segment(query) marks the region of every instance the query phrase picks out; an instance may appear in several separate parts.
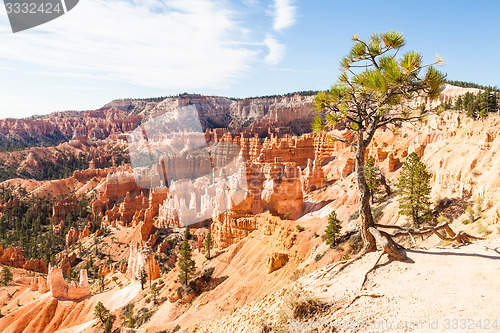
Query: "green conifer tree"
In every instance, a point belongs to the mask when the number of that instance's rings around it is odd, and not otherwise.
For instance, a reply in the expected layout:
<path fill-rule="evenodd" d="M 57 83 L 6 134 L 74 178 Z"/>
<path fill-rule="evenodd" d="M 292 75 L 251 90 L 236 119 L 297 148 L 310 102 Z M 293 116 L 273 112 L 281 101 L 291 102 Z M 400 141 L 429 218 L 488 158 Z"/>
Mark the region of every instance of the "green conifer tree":
<path fill-rule="evenodd" d="M 204 240 L 203 247 L 205 254 L 206 258 L 209 259 L 211 258 L 211 249 L 213 246 L 213 242 L 210 231 L 209 231 Z"/>
<path fill-rule="evenodd" d="M 190 229 L 189 225 L 187 225 L 185 230 L 184 233 L 184 239 L 188 239 L 187 240 L 191 239 Z"/>
<path fill-rule="evenodd" d="M 105 324 L 108 319 L 110 312 L 104 305 L 100 300 L 95 306 L 94 309 L 94 318 L 97 318 L 103 324 Z"/>
<path fill-rule="evenodd" d="M 141 283 L 141 289 L 144 289 L 144 285 L 146 284 L 147 278 L 147 274 L 145 266 L 142 266 L 139 273 L 139 279 Z"/>
<path fill-rule="evenodd" d="M 426 171 L 426 167 L 415 152 L 412 152 L 407 158 L 405 162 L 399 179 L 398 186 L 399 202 L 400 214 L 409 216 L 415 226 L 420 226 L 422 223 L 430 221 L 432 218 L 430 195 L 431 190 L 430 183 L 431 174 Z"/>
<path fill-rule="evenodd" d="M 12 281 L 13 277 L 13 275 L 11 271 L 8 267 L 4 266 L 2 269 L 1 276 L 1 280 L 3 285 L 6 286 Z"/>
<path fill-rule="evenodd" d="M 110 317 L 108 317 L 105 323 L 104 329 L 105 333 L 109 333 L 111 332 L 113 327 L 113 323 Z"/>
<path fill-rule="evenodd" d="M 157 304 L 157 298 L 159 294 L 159 290 L 157 286 L 156 281 L 151 287 L 151 294 L 153 298 L 153 303 L 156 304 Z"/>
<path fill-rule="evenodd" d="M 325 231 L 325 238 L 326 244 L 330 245 L 330 248 L 334 246 L 338 237 L 338 235 L 341 229 L 341 223 L 339 219 L 337 218 L 336 213 L 337 212 L 333 211 L 329 214 L 328 219 L 328 223 L 327 227 Z"/>
<path fill-rule="evenodd" d="M 186 238 L 181 245 L 180 250 L 180 255 L 178 263 L 179 269 L 180 271 L 178 276 L 181 282 L 185 285 L 187 285 L 190 278 L 193 274 L 196 268 L 195 263 L 192 259 L 192 255 L 191 252 L 192 250 L 188 240 Z"/>
<path fill-rule="evenodd" d="M 370 205 L 370 192 L 365 180 L 365 154 L 378 128 L 423 119 L 428 110 L 412 105 L 413 97 L 425 92 L 431 101 L 440 95 L 445 75 L 436 70 L 433 65 L 444 63 L 439 56 L 433 64 L 424 64 L 422 55 L 417 51 L 400 52 L 405 43 L 404 35 L 395 31 L 381 33 L 375 33 L 367 40 L 360 39 L 357 35 L 353 36 L 353 45 L 350 51 L 341 61 L 341 73 L 336 83 L 330 89 L 317 94 L 314 103 L 320 116 L 311 124 L 315 132 L 328 131 L 331 138 L 351 146 L 355 152 L 355 172 L 359 197 L 360 230 L 364 246 L 357 258 L 365 254 L 376 250 L 375 236 L 369 231 L 375 224 Z M 347 133 L 343 134 L 332 131 L 340 122 Z"/>

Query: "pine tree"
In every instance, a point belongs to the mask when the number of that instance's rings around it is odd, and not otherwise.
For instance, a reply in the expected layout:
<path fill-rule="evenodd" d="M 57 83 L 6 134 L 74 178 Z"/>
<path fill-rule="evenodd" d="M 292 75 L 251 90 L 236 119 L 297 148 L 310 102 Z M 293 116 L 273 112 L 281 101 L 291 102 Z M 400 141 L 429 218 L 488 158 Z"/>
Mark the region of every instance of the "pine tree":
<path fill-rule="evenodd" d="M 426 171 L 426 167 L 415 152 L 412 152 L 407 158 L 403 166 L 398 185 L 399 202 L 400 214 L 410 216 L 414 225 L 418 226 L 425 222 L 430 221 L 432 217 L 430 197 L 431 188 L 430 183 L 431 174 Z"/>
<path fill-rule="evenodd" d="M 190 229 L 189 225 L 187 225 L 185 230 L 184 233 L 184 239 L 188 240 L 191 239 Z"/>
<path fill-rule="evenodd" d="M 337 218 L 336 213 L 337 212 L 333 211 L 329 214 L 328 219 L 328 223 L 327 227 L 325 231 L 325 238 L 326 244 L 331 246 L 332 247 L 334 246 L 338 237 L 338 235 L 341 229 L 341 223 L 339 219 Z"/>
<path fill-rule="evenodd" d="M 178 276 L 181 282 L 185 285 L 187 285 L 190 278 L 194 272 L 196 268 L 195 263 L 192 259 L 191 248 L 187 239 L 185 239 L 182 244 L 180 248 L 180 255 L 178 263 L 179 269 L 180 271 Z"/>
<path fill-rule="evenodd" d="M 104 329 L 105 333 L 110 333 L 112 330 L 113 326 L 113 322 L 112 322 L 110 317 L 108 317 L 105 323 Z"/>
<path fill-rule="evenodd" d="M 104 305 L 101 301 L 99 301 L 94 308 L 94 318 L 95 318 L 99 319 L 102 324 L 104 324 L 107 322 L 110 312 Z"/>
<path fill-rule="evenodd" d="M 153 303 L 156 304 L 157 304 L 157 298 L 159 294 L 159 290 L 156 283 L 154 283 L 151 287 L 151 292 L 153 299 Z"/>
<path fill-rule="evenodd" d="M 403 35 L 395 30 L 384 33 L 374 33 L 369 39 L 363 40 L 356 35 L 352 39 L 354 43 L 349 53 L 341 61 L 341 73 L 336 83 L 331 88 L 316 95 L 314 103 L 321 118 L 313 122 L 312 127 L 315 132 L 327 130 L 331 138 L 351 146 L 355 152 L 355 173 L 359 197 L 358 202 L 360 218 L 360 231 L 364 246 L 357 258 L 376 249 L 375 237 L 370 230 L 375 224 L 370 205 L 370 192 L 366 182 L 364 169 L 366 152 L 378 128 L 422 119 L 428 113 L 425 108 L 412 105 L 413 98 L 423 92 L 432 101 L 440 95 L 442 86 L 445 82 L 445 76 L 432 65 L 444 63 L 439 56 L 434 64 L 424 64 L 422 55 L 417 51 L 400 52 L 405 43 Z M 341 123 L 346 132 L 341 134 L 332 130 Z"/>
<path fill-rule="evenodd" d="M 138 277 L 140 281 L 141 285 L 141 289 L 144 289 L 144 285 L 146 284 L 147 278 L 147 274 L 145 266 L 142 266 L 139 273 L 139 277 Z"/>
<path fill-rule="evenodd" d="M 379 191 L 381 184 L 381 176 L 379 167 L 375 165 L 375 160 L 373 156 L 369 156 L 367 160 L 365 166 L 365 176 L 367 185 L 370 190 L 370 194 L 372 203 L 374 203 L 374 197 Z"/>
<path fill-rule="evenodd" d="M 2 283 L 5 287 L 6 286 L 12 281 L 13 277 L 13 275 L 11 271 L 8 267 L 4 266 L 2 269 L 1 278 Z"/>
<path fill-rule="evenodd" d="M 211 258 L 211 252 L 210 254 L 211 249 L 213 246 L 213 241 L 211 237 L 211 233 L 209 231 L 208 233 L 204 240 L 203 246 L 206 258 L 209 259 Z"/>

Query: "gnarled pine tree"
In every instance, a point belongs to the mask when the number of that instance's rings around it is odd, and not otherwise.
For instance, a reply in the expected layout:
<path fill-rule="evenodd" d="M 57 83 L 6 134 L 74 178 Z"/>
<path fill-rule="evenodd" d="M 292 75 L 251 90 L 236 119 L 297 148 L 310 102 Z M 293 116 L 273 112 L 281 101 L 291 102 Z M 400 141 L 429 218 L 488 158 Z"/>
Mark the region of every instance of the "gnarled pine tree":
<path fill-rule="evenodd" d="M 364 167 L 365 163 L 365 153 L 375 134 L 376 130 L 387 125 L 410 121 L 417 121 L 426 115 L 426 109 L 412 106 L 412 99 L 419 94 L 425 94 L 431 99 L 438 98 L 446 77 L 432 66 L 443 62 L 439 57 L 435 63 L 424 65 L 420 53 L 413 50 L 400 55 L 400 50 L 405 44 L 405 39 L 401 33 L 393 31 L 380 34 L 374 34 L 366 41 L 359 39 L 356 34 L 353 38 L 354 45 L 348 55 L 342 59 L 340 64 L 342 71 L 337 83 L 329 90 L 318 93 L 315 98 L 315 104 L 319 112 L 325 111 L 326 117 L 317 116 L 312 124 L 315 131 L 334 128 L 339 122 L 346 130 L 331 138 L 352 146 L 356 151 L 355 164 L 357 186 L 359 194 L 359 211 L 361 223 L 360 228 L 364 246 L 357 258 L 376 249 L 375 235 L 369 231 L 372 227 L 376 231 L 370 205 L 370 191 L 367 185 Z"/>
<path fill-rule="evenodd" d="M 415 107 L 411 100 L 418 95 L 425 95 L 432 100 L 439 96 L 445 77 L 432 66 L 443 62 L 438 56 L 436 63 L 426 65 L 422 64 L 422 57 L 418 52 L 410 51 L 398 57 L 399 52 L 405 43 L 403 35 L 394 31 L 381 34 L 373 34 L 368 41 L 360 40 L 357 36 L 353 37 L 354 44 L 349 54 L 341 60 L 342 73 L 337 83 L 328 91 L 321 92 L 316 95 L 315 103 L 319 112 L 325 112 L 325 118 L 317 116 L 312 125 L 315 132 L 333 128 L 340 124 L 345 130 L 339 135 L 333 135 L 331 138 L 345 143 L 353 147 L 356 155 L 355 169 L 359 198 L 360 230 L 364 245 L 359 254 L 354 258 L 345 262 L 340 262 L 338 272 L 367 253 L 376 250 L 376 242 L 384 249 L 379 259 L 386 252 L 390 258 L 402 260 L 407 256 L 399 252 L 402 246 L 393 241 L 392 237 L 408 235 L 421 235 L 436 234 L 441 240 L 453 241 L 464 244 L 479 238 L 467 234 L 463 232 L 455 233 L 446 222 L 436 226 L 424 226 L 418 229 L 375 224 L 370 207 L 370 190 L 367 184 L 364 167 L 366 150 L 373 138 L 377 129 L 392 124 L 397 125 L 402 123 L 421 120 L 428 112 L 424 107 Z M 375 228 L 397 229 L 391 234 Z M 439 230 L 445 230 L 448 236 L 441 234 Z M 336 263 L 328 271 L 336 267 Z"/>

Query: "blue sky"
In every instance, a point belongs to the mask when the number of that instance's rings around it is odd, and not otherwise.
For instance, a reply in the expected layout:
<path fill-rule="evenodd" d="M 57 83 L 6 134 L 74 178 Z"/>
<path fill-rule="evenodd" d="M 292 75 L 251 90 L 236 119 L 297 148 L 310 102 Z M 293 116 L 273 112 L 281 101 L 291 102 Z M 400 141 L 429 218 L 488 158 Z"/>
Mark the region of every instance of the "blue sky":
<path fill-rule="evenodd" d="M 351 47 L 350 38 L 356 33 L 364 39 L 374 32 L 397 30 L 404 33 L 407 41 L 406 49 L 420 50 L 427 62 L 435 61 L 436 53 L 445 59 L 446 65 L 441 68 L 450 78 L 490 85 L 498 85 L 500 70 L 494 59 L 500 52 L 500 45 L 498 41 L 500 1 L 395 1 L 239 0 L 80 0 L 79 4 L 67 14 L 47 24 L 12 35 L 4 6 L 0 7 L 0 117 L 23 117 L 55 111 L 95 109 L 116 98 L 153 97 L 187 92 L 240 97 L 275 94 L 304 90 L 318 90 L 328 88 L 338 77 L 338 63 Z"/>

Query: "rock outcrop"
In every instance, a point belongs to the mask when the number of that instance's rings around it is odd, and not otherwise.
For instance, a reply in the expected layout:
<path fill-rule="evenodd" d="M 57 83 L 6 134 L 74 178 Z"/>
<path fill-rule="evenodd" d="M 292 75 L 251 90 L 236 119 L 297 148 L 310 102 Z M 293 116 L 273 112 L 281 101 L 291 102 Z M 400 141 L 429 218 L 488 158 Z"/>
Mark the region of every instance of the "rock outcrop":
<path fill-rule="evenodd" d="M 268 273 L 271 273 L 277 270 L 285 265 L 288 261 L 288 255 L 283 253 L 274 252 L 267 260 L 268 269 Z"/>
<path fill-rule="evenodd" d="M 69 283 L 65 282 L 63 276 L 62 269 L 57 267 L 49 267 L 47 282 L 53 297 L 74 300 L 78 300 L 87 296 L 90 295 L 89 283 L 88 282 L 87 271 L 84 269 L 80 270 L 79 284 L 75 282 Z"/>
<path fill-rule="evenodd" d="M 300 168 L 294 166 L 289 164 L 284 164 L 280 165 L 269 165 L 265 170 L 266 179 L 263 185 L 261 197 L 264 209 L 268 209 L 273 213 L 281 216 L 287 218 L 295 219 L 299 217 L 303 208 L 303 196 L 302 185 L 300 181 Z"/>
<path fill-rule="evenodd" d="M 48 292 L 50 289 L 49 285 L 47 284 L 47 280 L 44 278 L 40 276 L 36 276 L 34 277 L 33 277 L 30 283 L 30 290 L 33 291 L 38 291 L 43 294 L 44 293 Z"/>
<path fill-rule="evenodd" d="M 127 269 L 125 275 L 130 280 L 138 280 L 141 269 L 145 267 L 146 272 L 148 275 L 148 280 L 153 280 L 158 279 L 161 275 L 161 271 L 159 265 L 154 258 L 154 254 L 146 248 L 141 249 L 134 245 L 130 246 L 130 253 L 129 255 Z"/>
<path fill-rule="evenodd" d="M 6 265 L 13 267 L 21 268 L 41 273 L 47 273 L 47 268 L 45 264 L 42 259 L 28 259 L 24 251 L 19 247 L 10 245 L 4 250 L 0 245 L 0 263 Z"/>

